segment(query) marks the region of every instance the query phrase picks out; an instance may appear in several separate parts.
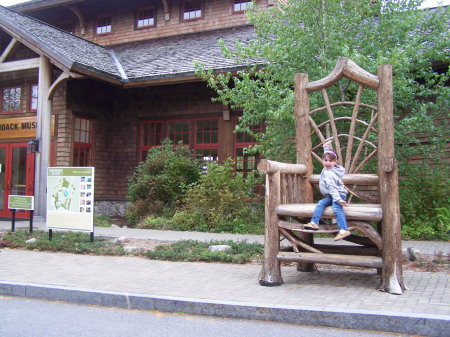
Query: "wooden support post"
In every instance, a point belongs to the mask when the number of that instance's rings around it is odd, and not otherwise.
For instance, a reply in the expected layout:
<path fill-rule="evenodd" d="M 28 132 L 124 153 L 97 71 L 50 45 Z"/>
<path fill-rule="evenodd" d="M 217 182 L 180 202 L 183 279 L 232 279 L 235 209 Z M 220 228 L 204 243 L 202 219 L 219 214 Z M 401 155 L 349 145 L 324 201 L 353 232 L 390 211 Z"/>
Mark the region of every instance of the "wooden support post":
<path fill-rule="evenodd" d="M 48 98 L 48 92 L 52 82 L 52 66 L 49 59 L 41 55 L 39 68 L 38 89 L 38 101 L 37 120 L 36 137 L 40 142 L 40 151 L 36 153 L 35 174 L 35 209 L 38 217 L 46 217 L 46 202 L 47 198 L 46 194 L 47 174 L 47 169 L 50 164 L 51 136 L 51 102 Z"/>
<path fill-rule="evenodd" d="M 295 102 L 296 138 L 297 158 L 297 164 L 302 164 L 307 167 L 306 178 L 299 181 L 299 203 L 313 203 L 313 190 L 311 185 L 309 182 L 309 178 L 313 172 L 312 158 L 311 153 L 312 148 L 311 139 L 311 127 L 309 117 L 310 107 L 308 90 L 306 89 L 309 79 L 308 74 L 294 74 Z M 313 271 L 315 266 L 311 263 L 298 263 L 297 269 L 301 271 Z M 301 236 L 306 243 L 311 246 L 314 244 L 313 235 L 306 233 L 302 233 Z"/>
<path fill-rule="evenodd" d="M 379 138 L 378 165 L 380 201 L 383 209 L 382 234 L 383 247 L 382 254 L 383 263 L 380 289 L 393 294 L 401 294 L 405 288 L 403 280 L 402 265 L 400 212 L 399 201 L 398 172 L 394 148 L 393 94 L 392 75 L 392 66 L 388 65 L 383 65 L 378 67 L 378 76 L 380 83 L 378 90 L 378 108 Z"/>
<path fill-rule="evenodd" d="M 280 172 L 266 175 L 266 189 L 265 212 L 265 229 L 264 252 L 264 259 L 262 269 L 258 279 L 261 286 L 277 286 L 281 285 L 283 281 L 281 276 L 280 263 L 277 259 L 277 255 L 279 251 L 279 240 L 278 217 L 274 210 L 279 203 L 280 199 Z"/>

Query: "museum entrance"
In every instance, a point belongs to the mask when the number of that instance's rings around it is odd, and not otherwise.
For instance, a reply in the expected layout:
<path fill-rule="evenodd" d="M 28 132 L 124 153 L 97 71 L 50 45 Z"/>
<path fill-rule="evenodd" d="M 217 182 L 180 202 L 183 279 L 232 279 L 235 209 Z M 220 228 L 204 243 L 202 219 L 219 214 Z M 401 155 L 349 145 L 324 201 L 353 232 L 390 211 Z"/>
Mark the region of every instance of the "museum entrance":
<path fill-rule="evenodd" d="M 27 153 L 27 143 L 2 143 L 0 146 L 0 217 L 11 217 L 12 213 L 8 208 L 8 195 L 34 195 L 34 179 L 35 157 L 35 153 Z M 29 217 L 29 211 L 16 211 L 16 217 L 21 218 L 25 218 Z"/>

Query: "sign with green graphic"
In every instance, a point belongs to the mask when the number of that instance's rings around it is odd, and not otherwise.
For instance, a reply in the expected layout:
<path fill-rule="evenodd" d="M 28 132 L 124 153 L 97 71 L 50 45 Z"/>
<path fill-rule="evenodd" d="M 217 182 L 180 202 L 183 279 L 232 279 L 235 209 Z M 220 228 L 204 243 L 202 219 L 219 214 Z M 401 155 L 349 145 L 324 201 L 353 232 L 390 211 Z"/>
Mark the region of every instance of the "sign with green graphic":
<path fill-rule="evenodd" d="M 8 208 L 12 210 L 12 209 L 21 210 L 34 210 L 34 197 L 32 196 L 13 195 L 9 195 L 8 200 Z"/>
<path fill-rule="evenodd" d="M 94 167 L 53 167 L 48 168 L 47 183 L 47 229 L 60 229 L 86 231 L 93 232 L 94 194 Z"/>

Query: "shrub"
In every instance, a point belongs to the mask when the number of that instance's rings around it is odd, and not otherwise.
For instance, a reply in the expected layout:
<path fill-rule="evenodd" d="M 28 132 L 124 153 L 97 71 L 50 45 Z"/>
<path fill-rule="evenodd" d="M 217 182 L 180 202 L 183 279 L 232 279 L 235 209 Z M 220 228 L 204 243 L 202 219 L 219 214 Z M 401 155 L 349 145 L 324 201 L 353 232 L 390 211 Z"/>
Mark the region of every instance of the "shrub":
<path fill-rule="evenodd" d="M 450 191 L 449 186 L 448 169 L 446 165 L 438 166 L 427 166 L 423 164 L 414 165 L 410 165 L 407 177 L 400 179 L 400 203 L 402 230 L 402 238 L 408 239 L 435 240 L 433 239 L 449 240 L 450 230 L 448 219 L 450 214 L 449 207 L 449 195 Z M 415 168 L 414 172 L 411 168 Z"/>
<path fill-rule="evenodd" d="M 127 198 L 130 202 L 127 207 L 126 216 L 128 220 L 131 224 L 136 224 L 144 217 L 150 215 L 158 216 L 163 215 L 172 215 L 177 207 L 181 205 L 187 186 L 188 186 L 198 181 L 200 174 L 200 166 L 197 160 L 193 156 L 189 148 L 181 145 L 174 147 L 172 142 L 166 139 L 161 146 L 154 147 L 149 150 L 146 160 L 139 164 L 133 176 L 129 178 Z"/>
<path fill-rule="evenodd" d="M 258 227 L 262 234 L 263 213 L 260 205 L 252 202 L 253 194 L 252 189 L 241 173 L 234 174 L 234 161 L 228 160 L 222 165 L 212 161 L 208 166 L 206 174 L 202 175 L 198 183 L 191 186 L 186 194 L 183 210 L 176 213 L 173 218 L 173 221 L 180 230 L 210 231 L 213 232 L 246 232 L 250 231 L 255 232 Z"/>

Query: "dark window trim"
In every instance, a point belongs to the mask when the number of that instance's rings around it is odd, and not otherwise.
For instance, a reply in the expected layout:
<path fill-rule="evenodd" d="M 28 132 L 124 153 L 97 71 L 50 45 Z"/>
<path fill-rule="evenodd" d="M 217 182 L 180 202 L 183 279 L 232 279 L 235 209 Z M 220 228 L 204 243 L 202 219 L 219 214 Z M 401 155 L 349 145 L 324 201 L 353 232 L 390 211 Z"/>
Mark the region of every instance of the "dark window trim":
<path fill-rule="evenodd" d="M 138 8 L 136 12 L 135 19 L 135 30 L 139 30 L 156 27 L 157 19 L 157 7 L 155 6 L 148 6 L 146 7 Z M 139 14 L 142 12 L 147 10 L 153 10 L 153 24 L 151 25 L 147 25 L 139 27 L 138 28 L 139 19 L 140 21 Z"/>
<path fill-rule="evenodd" d="M 106 14 L 102 15 L 96 16 L 95 35 L 100 36 L 102 36 L 107 35 L 112 33 L 112 15 L 110 14 Z M 103 19 L 107 19 L 105 18 L 109 18 L 109 25 L 103 25 L 99 26 L 99 20 Z M 110 27 L 110 31 L 104 32 L 99 33 L 98 30 L 99 27 L 106 27 L 108 26 Z"/>
<path fill-rule="evenodd" d="M 202 19 L 204 14 L 204 1 L 202 0 L 184 0 L 182 1 L 181 14 L 181 20 L 184 21 L 193 21 Z M 184 15 L 186 12 L 185 7 L 186 3 L 194 2 L 198 1 L 200 4 L 200 16 L 198 17 L 184 19 Z M 188 12 L 192 12 L 194 11 L 190 11 Z"/>

